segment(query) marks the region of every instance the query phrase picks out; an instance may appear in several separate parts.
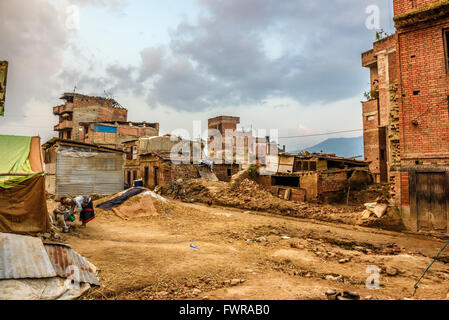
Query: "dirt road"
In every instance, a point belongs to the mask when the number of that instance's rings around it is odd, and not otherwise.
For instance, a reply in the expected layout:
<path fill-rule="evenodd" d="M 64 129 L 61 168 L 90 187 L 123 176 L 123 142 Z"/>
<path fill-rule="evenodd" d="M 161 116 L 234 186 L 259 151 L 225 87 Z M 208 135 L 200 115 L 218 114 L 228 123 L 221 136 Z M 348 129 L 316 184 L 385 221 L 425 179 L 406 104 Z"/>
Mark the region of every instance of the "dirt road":
<path fill-rule="evenodd" d="M 357 291 L 363 299 L 369 295 L 374 299 L 397 299 L 412 298 L 413 285 L 445 242 L 440 239 L 354 226 L 313 221 L 219 207 L 173 202 L 170 208 L 157 216 L 124 220 L 111 213 L 102 212 L 83 230 L 79 229 L 65 239 L 76 250 L 87 258 L 100 269 L 101 288 L 92 289 L 85 299 L 326 299 L 325 292 L 329 289 Z M 449 286 L 448 254 L 444 254 L 442 261 L 436 262 L 421 284 L 415 299 L 445 299 Z M 379 289 L 367 289 L 366 284 L 368 266 L 373 269 L 380 268 Z"/>

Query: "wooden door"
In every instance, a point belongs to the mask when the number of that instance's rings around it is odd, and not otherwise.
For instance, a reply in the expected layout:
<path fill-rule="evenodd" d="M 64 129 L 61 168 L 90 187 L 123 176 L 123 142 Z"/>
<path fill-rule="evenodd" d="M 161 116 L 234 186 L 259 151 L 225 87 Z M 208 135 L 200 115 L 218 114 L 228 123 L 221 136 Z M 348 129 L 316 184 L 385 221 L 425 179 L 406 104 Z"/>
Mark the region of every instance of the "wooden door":
<path fill-rule="evenodd" d="M 447 219 L 446 194 L 447 190 L 446 179 L 446 174 L 443 172 L 435 172 L 431 173 L 416 173 L 416 207 L 418 231 L 430 231 L 447 232 Z"/>

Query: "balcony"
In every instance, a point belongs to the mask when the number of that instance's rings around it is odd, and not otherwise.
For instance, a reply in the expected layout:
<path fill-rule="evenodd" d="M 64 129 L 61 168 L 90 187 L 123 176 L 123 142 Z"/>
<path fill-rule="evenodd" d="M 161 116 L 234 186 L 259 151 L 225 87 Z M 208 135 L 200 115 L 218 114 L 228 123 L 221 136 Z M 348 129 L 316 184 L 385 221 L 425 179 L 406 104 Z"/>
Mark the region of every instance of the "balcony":
<path fill-rule="evenodd" d="M 365 67 L 369 67 L 377 63 L 377 59 L 374 54 L 374 50 L 372 49 L 368 51 L 363 53 L 362 54 L 362 66 Z"/>
<path fill-rule="evenodd" d="M 58 125 L 54 126 L 54 131 L 58 131 L 66 129 L 70 129 L 73 128 L 73 121 L 63 120 L 65 121 L 60 122 Z"/>
<path fill-rule="evenodd" d="M 68 104 L 61 105 L 54 107 L 53 108 L 53 114 L 55 115 L 59 115 L 66 112 L 73 112 L 73 103 L 66 103 Z"/>

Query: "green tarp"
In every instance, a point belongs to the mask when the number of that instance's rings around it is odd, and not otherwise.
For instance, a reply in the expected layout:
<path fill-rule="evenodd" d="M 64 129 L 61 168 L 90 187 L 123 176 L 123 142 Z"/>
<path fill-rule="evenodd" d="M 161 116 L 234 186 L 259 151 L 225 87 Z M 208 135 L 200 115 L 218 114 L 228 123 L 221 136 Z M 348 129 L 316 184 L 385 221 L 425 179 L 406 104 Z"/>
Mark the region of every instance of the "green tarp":
<path fill-rule="evenodd" d="M 22 136 L 0 135 L 0 174 L 11 173 L 19 173 L 30 174 L 30 176 L 24 177 L 0 176 L 0 187 L 5 188 L 9 188 L 34 176 L 35 172 L 32 171 L 29 159 L 31 141 L 31 137 L 26 136 Z"/>

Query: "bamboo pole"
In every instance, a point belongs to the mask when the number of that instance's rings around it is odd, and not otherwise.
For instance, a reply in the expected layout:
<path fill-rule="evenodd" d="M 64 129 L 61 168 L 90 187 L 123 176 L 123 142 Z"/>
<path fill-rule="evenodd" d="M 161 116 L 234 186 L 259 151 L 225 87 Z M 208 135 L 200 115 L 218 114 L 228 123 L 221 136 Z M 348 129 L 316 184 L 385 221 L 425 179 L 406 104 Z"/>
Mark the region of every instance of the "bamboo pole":
<path fill-rule="evenodd" d="M 33 172 L 33 174 L 25 173 L 0 173 L 0 176 L 30 176 L 34 174 Z"/>

